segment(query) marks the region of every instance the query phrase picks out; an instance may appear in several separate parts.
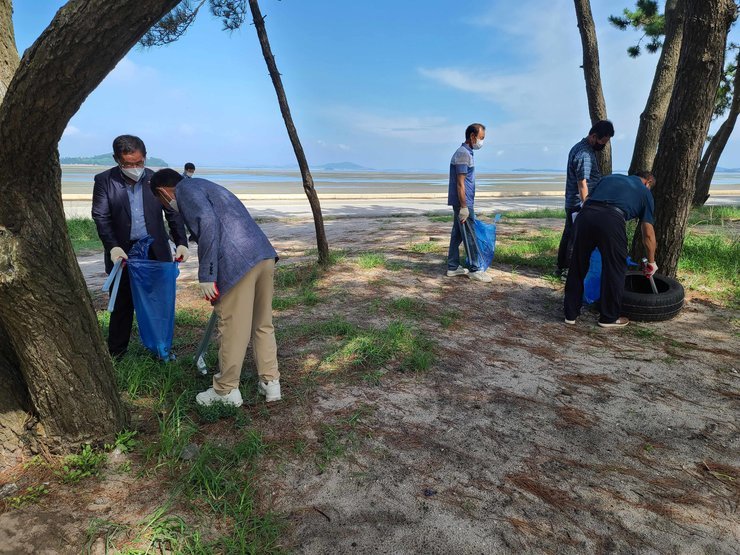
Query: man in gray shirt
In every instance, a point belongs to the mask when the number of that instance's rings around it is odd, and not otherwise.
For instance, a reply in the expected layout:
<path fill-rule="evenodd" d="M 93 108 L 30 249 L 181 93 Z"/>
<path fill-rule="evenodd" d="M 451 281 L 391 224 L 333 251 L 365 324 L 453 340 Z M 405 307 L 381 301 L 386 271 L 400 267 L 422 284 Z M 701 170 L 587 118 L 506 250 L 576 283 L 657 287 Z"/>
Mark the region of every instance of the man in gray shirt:
<path fill-rule="evenodd" d="M 596 183 L 600 180 L 602 176 L 596 153 L 604 148 L 614 134 L 613 124 L 607 120 L 600 120 L 590 130 L 588 136 L 579 141 L 569 152 L 566 173 L 565 206 L 566 215 L 564 228 L 558 251 L 556 274 L 560 277 L 566 277 L 573 248 L 573 215 L 578 212 Z"/>

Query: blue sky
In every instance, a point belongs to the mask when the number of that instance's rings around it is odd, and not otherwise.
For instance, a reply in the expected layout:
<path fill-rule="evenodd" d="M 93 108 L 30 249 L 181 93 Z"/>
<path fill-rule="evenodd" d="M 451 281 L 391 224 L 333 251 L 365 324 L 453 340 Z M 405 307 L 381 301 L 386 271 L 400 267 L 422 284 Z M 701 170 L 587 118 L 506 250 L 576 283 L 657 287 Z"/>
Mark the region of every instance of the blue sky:
<path fill-rule="evenodd" d="M 563 168 L 569 148 L 588 132 L 589 123 L 581 61 L 581 49 L 572 0 L 426 0 L 422 3 L 393 0 L 261 0 L 269 37 L 286 89 L 293 116 L 310 164 L 349 161 L 371 168 L 446 171 L 452 153 L 462 140 L 466 124 L 479 120 L 487 126 L 486 146 L 475 156 L 480 170 L 505 170 L 515 168 Z M 150 49 L 134 48 L 88 98 L 68 126 L 59 147 L 62 157 L 106 153 L 116 134 L 135 133 L 144 139 L 150 155 L 162 157 L 175 167 L 189 160 L 200 166 L 284 166 L 295 162 L 253 25 L 232 33 L 222 32 L 220 23 L 204 10 L 188 33 L 173 45 Z M 654 54 L 629 59 L 625 49 L 637 40 L 635 32 L 621 32 L 607 24 L 607 17 L 635 4 L 631 1 L 591 0 L 600 48 L 602 76 L 609 116 L 615 124 L 614 151 L 615 169 L 628 167 L 640 112 L 644 107 L 657 59 Z M 65 2 L 61 0 L 16 0 L 14 18 L 17 45 L 20 52 L 29 47 Z M 739 138 L 729 142 L 719 166 L 740 167 Z"/>

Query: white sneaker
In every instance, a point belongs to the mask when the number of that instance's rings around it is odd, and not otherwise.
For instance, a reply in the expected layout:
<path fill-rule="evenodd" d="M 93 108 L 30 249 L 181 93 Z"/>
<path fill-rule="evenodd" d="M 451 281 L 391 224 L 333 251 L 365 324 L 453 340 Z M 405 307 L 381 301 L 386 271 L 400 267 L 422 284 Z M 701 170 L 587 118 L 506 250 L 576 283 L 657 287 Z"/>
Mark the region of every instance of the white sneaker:
<path fill-rule="evenodd" d="M 469 272 L 468 277 L 472 280 L 476 280 L 481 282 L 488 283 L 492 282 L 492 278 L 488 274 L 483 271 L 477 271 L 475 272 Z"/>
<path fill-rule="evenodd" d="M 234 389 L 228 394 L 223 396 L 216 393 L 212 387 L 207 390 L 198 394 L 196 397 L 196 403 L 202 406 L 209 406 L 215 403 L 221 403 L 238 407 L 242 406 L 243 402 L 242 396 L 238 388 Z"/>
<path fill-rule="evenodd" d="M 449 277 L 453 277 L 458 276 L 465 275 L 469 273 L 468 269 L 461 267 L 463 266 L 459 266 L 454 270 L 449 270 L 448 268 L 446 275 Z"/>
<path fill-rule="evenodd" d="M 266 382 L 258 381 L 258 393 L 265 396 L 267 402 L 271 402 L 281 400 L 281 389 L 279 380 L 280 379 Z"/>

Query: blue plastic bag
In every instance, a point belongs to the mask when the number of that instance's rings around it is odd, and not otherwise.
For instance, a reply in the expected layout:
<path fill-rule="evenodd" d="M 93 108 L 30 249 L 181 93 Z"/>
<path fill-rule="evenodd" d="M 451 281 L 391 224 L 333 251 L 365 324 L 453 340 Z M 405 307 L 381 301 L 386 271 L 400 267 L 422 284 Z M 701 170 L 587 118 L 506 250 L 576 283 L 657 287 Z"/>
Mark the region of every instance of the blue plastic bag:
<path fill-rule="evenodd" d="M 496 214 L 493 224 L 486 223 L 481 220 L 476 218 L 471 226 L 470 220 L 466 220 L 463 226 L 463 234 L 466 252 L 466 260 L 469 266 L 473 260 L 476 266 L 482 271 L 487 270 L 492 264 L 495 252 L 496 232 L 496 224 L 500 219 L 500 214 Z"/>
<path fill-rule="evenodd" d="M 600 289 L 602 266 L 600 251 L 596 247 L 591 255 L 588 273 L 584 279 L 583 302 L 587 304 L 591 304 L 599 300 L 600 296 Z"/>
<path fill-rule="evenodd" d="M 148 237 L 141 240 L 131 249 L 127 263 L 135 311 L 141 340 L 144 346 L 163 360 L 169 360 L 174 331 L 176 280 L 179 274 L 178 262 L 162 262 L 148 259 L 147 255 L 152 238 Z"/>

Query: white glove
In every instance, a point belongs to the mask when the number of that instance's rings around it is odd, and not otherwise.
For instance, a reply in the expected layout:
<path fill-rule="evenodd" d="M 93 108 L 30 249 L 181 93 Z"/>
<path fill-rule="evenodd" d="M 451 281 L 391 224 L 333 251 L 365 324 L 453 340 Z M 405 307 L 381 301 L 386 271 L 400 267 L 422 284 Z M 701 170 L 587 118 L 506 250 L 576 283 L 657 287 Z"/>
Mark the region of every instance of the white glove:
<path fill-rule="evenodd" d="M 114 264 L 120 257 L 127 261 L 128 257 L 122 248 L 116 246 L 111 249 L 110 253 L 110 257 Z"/>
<path fill-rule="evenodd" d="M 185 246 L 181 245 L 177 247 L 175 253 L 175 261 L 182 262 L 186 262 L 190 255 L 189 249 Z"/>
<path fill-rule="evenodd" d="M 199 285 L 201 292 L 206 300 L 213 301 L 217 300 L 220 294 L 217 286 L 216 282 L 200 282 Z"/>
<path fill-rule="evenodd" d="M 469 209 L 466 207 L 461 207 L 459 211 L 459 220 L 461 223 L 468 219 L 469 217 Z"/>
<path fill-rule="evenodd" d="M 657 272 L 658 266 L 655 262 L 650 263 L 649 261 L 648 263 L 644 265 L 643 269 L 643 273 L 646 278 L 650 278 L 651 277 Z"/>

